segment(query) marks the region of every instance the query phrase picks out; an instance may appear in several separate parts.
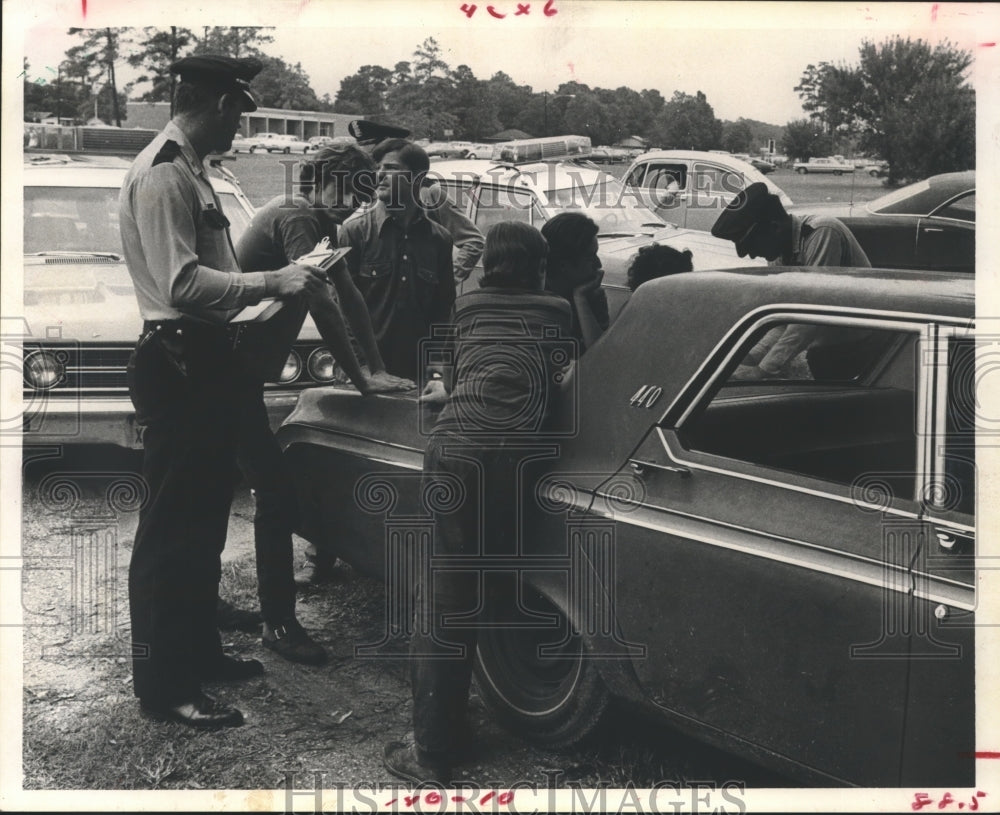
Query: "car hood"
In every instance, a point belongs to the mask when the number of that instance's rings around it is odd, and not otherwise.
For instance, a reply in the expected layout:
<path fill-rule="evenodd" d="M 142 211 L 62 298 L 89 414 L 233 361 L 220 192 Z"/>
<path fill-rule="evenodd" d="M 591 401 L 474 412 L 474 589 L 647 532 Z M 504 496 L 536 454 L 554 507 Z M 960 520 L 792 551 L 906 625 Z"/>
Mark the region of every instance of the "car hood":
<path fill-rule="evenodd" d="M 620 236 L 599 237 L 599 254 L 605 273 L 604 284 L 626 286 L 626 274 L 632 258 L 641 248 L 654 242 L 682 251 L 688 248 L 692 254 L 692 263 L 694 270 L 724 269 L 767 264 L 763 259 L 739 258 L 732 242 L 719 239 L 706 232 L 687 229 L 667 228 L 648 233 Z"/>
<path fill-rule="evenodd" d="M 25 257 L 24 262 L 23 291 L 24 315 L 32 336 L 41 339 L 96 343 L 134 343 L 141 332 L 142 322 L 132 282 L 124 262 L 107 257 L 65 256 Z M 318 340 L 319 336 L 311 317 L 307 317 L 299 338 L 305 340 Z"/>

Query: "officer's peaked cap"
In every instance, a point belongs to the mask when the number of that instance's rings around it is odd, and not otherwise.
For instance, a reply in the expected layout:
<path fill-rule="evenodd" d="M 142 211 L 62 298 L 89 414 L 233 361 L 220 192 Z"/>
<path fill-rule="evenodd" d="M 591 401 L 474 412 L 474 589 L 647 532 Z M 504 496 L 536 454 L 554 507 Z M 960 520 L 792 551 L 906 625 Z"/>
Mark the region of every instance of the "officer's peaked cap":
<path fill-rule="evenodd" d="M 211 86 L 227 92 L 235 92 L 243 95 L 247 112 L 257 110 L 257 105 L 250 91 L 250 82 L 263 68 L 261 61 L 255 58 L 236 58 L 218 55 L 200 55 L 186 57 L 175 62 L 170 67 L 170 72 L 179 75 L 182 82 Z"/>
<path fill-rule="evenodd" d="M 358 141 L 359 145 L 373 145 L 390 138 L 406 138 L 410 135 L 411 131 L 407 129 L 380 123 L 364 120 L 354 120 L 348 124 L 349 133 Z"/>

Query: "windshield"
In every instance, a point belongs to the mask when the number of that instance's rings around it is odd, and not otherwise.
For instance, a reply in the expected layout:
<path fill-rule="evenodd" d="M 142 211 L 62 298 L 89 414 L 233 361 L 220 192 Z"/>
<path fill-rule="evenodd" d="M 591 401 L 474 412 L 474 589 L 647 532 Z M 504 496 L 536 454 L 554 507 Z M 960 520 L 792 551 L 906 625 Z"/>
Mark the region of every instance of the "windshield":
<path fill-rule="evenodd" d="M 602 235 L 648 233 L 658 229 L 670 228 L 665 222 L 642 203 L 636 190 L 624 187 L 620 182 L 608 174 L 594 181 L 587 182 L 572 180 L 570 186 L 551 189 L 544 192 L 549 204 L 545 207 L 548 218 L 564 211 L 581 212 L 596 222 Z"/>
<path fill-rule="evenodd" d="M 55 252 L 94 252 L 122 254 L 118 214 L 118 188 L 106 187 L 24 187 L 24 254 Z M 232 237 L 234 244 L 249 224 L 249 217 L 233 192 L 220 192 L 219 197 L 224 212 L 230 221 Z"/>

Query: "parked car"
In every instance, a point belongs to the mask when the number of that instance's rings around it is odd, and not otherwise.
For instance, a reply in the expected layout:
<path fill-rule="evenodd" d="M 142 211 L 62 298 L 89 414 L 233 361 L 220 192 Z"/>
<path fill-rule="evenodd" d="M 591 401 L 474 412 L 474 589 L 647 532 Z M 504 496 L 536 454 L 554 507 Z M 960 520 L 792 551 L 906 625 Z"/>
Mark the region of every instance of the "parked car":
<path fill-rule="evenodd" d="M 249 152 L 253 153 L 263 150 L 269 153 L 276 152 L 287 154 L 292 153 L 307 153 L 312 149 L 310 143 L 302 140 L 291 134 L 265 133 L 260 133 L 243 140 L 249 143 Z"/>
<path fill-rule="evenodd" d="M 615 178 L 587 161 L 590 147 L 588 142 L 585 152 L 572 154 L 580 160 L 560 160 L 554 152 L 552 161 L 517 164 L 497 164 L 487 161 L 454 161 L 435 163 L 430 176 L 440 182 L 451 203 L 468 216 L 484 234 L 498 221 L 519 220 L 539 227 L 555 214 L 566 211 L 582 212 L 598 224 L 599 255 L 604 269 L 604 284 L 612 317 L 628 298 L 627 269 L 630 260 L 640 247 L 656 242 L 681 250 L 691 249 L 695 269 L 734 267 L 747 264 L 736 253 L 733 243 L 714 238 L 710 233 L 678 228 L 667 223 L 643 205 Z M 459 286 L 461 291 L 478 285 L 479 274 L 475 272 Z M 514 152 L 524 145 L 512 142 Z"/>
<path fill-rule="evenodd" d="M 754 168 L 765 174 L 773 172 L 777 169 L 775 164 L 765 159 L 757 157 L 750 157 L 749 162 Z"/>
<path fill-rule="evenodd" d="M 126 362 L 143 326 L 133 288 L 123 257 L 118 222 L 118 195 L 130 161 L 107 156 L 36 154 L 26 156 L 23 177 L 24 236 L 23 285 L 23 438 L 25 444 L 109 444 L 127 447 L 139 447 L 126 381 Z M 273 427 L 291 410 L 299 389 L 308 384 L 333 381 L 332 361 L 310 319 L 290 356 L 280 385 L 268 385 L 265 399 Z M 211 169 L 212 182 L 228 220 L 234 243 L 248 226 L 254 209 L 230 173 L 220 167 Z"/>
<path fill-rule="evenodd" d="M 470 159 L 488 159 L 492 156 L 493 146 L 492 144 L 482 143 L 473 143 L 468 149 L 466 155 L 463 157 Z"/>
<path fill-rule="evenodd" d="M 887 161 L 874 161 L 865 163 L 861 169 L 869 175 L 869 176 L 877 178 L 887 176 L 889 171 L 889 166 Z"/>
<path fill-rule="evenodd" d="M 678 226 L 708 232 L 714 224 L 720 212 L 742 189 L 754 182 L 762 182 L 788 206 L 793 202 L 777 185 L 749 163 L 725 154 L 700 151 L 666 150 L 645 153 L 634 161 L 625 175 L 625 184 L 637 192 L 645 204 L 662 218 Z"/>
<path fill-rule="evenodd" d="M 853 173 L 855 169 L 853 164 L 842 159 L 833 157 L 821 158 L 812 157 L 806 162 L 795 162 L 792 167 L 797 173 L 805 175 L 811 173 L 825 173 L 839 176 L 845 173 Z"/>
<path fill-rule="evenodd" d="M 965 756 L 976 743 L 976 582 L 974 578 L 975 424 L 968 388 L 975 357 L 973 281 L 967 277 L 898 271 L 769 268 L 679 274 L 642 285 L 604 336 L 581 357 L 554 427 L 559 443 L 537 451 L 528 444 L 517 475 L 531 479 L 537 501 L 497 510 L 522 517 L 524 559 L 516 562 L 518 591 L 486 601 L 476 657 L 478 694 L 503 727 L 546 747 L 573 744 L 607 717 L 609 696 L 627 699 L 667 725 L 811 783 L 930 789 L 972 786 L 977 764 Z M 433 545 L 432 511 L 446 511 L 458 497 L 419 490 L 423 451 L 433 418 L 412 394 L 373 398 L 319 387 L 305 391 L 278 433 L 299 498 L 302 536 L 387 583 L 386 640 L 406 627 L 413 615 L 407 580 L 421 562 L 415 552 Z M 794 324 L 826 339 L 802 354 L 800 371 L 783 379 L 751 380 L 740 375 L 747 354 L 761 338 Z M 511 563 L 452 559 L 438 567 L 511 570 Z"/>
<path fill-rule="evenodd" d="M 464 158 L 468 155 L 471 143 L 437 143 L 426 147 L 425 151 L 430 158 L 444 158 L 449 159 Z"/>
<path fill-rule="evenodd" d="M 976 228 L 975 223 L 976 195 L 975 170 L 937 175 L 888 193 L 870 202 L 854 204 L 848 203 L 813 204 L 792 207 L 790 211 L 799 214 L 823 214 L 839 218 L 854 234 L 874 266 L 882 267 L 956 271 L 970 275 L 975 273 Z"/>

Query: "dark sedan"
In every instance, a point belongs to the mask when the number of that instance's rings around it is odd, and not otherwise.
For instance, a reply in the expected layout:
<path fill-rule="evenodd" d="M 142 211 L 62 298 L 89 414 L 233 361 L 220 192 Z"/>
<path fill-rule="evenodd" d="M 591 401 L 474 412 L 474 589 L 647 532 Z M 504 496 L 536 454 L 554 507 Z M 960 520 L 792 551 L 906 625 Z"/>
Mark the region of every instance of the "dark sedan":
<path fill-rule="evenodd" d="M 569 377 L 550 437 L 511 436 L 507 449 L 525 452 L 504 475 L 532 486 L 519 506 L 483 506 L 483 525 L 517 517 L 515 559 L 435 556 L 434 515 L 456 509 L 464 489 L 421 489 L 423 450 L 433 419 L 414 394 L 366 398 L 333 387 L 308 389 L 278 433 L 301 500 L 301 535 L 387 582 L 383 640 L 358 644 L 358 656 L 399 655 L 394 642 L 411 627 L 413 599 L 407 589 L 418 568 L 473 570 L 509 589 L 502 597 L 484 590 L 476 672 L 480 696 L 504 727 L 545 746 L 568 744 L 593 731 L 615 696 L 635 703 L 673 727 L 821 785 L 965 787 L 975 783 L 976 641 L 995 630 L 976 626 L 975 533 L 974 281 L 969 276 L 898 271 L 767 268 L 681 274 L 643 284 Z M 786 375 L 764 381 L 744 373 L 759 344 L 789 332 L 808 340 Z M 565 340 L 556 336 L 514 348 L 508 361 L 535 371 L 538 352 L 567 359 Z"/>
<path fill-rule="evenodd" d="M 975 211 L 976 203 L 975 170 L 937 175 L 894 191 L 867 203 L 860 204 L 841 203 L 800 205 L 788 209 L 795 214 L 819 214 L 837 217 L 854 233 L 874 267 L 953 271 L 974 275 L 975 267 Z"/>

